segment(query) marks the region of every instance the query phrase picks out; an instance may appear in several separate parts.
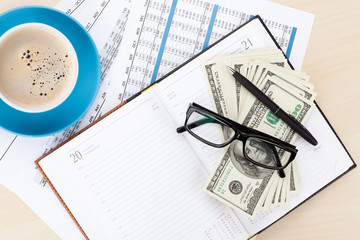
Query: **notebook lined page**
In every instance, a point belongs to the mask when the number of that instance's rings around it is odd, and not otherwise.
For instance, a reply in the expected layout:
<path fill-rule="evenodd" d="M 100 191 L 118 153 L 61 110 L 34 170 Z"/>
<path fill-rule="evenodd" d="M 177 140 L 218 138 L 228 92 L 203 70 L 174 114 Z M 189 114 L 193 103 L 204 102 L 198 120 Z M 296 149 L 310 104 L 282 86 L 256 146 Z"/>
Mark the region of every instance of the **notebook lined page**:
<path fill-rule="evenodd" d="M 232 211 L 221 203 L 204 193 L 202 189 L 207 177 L 199 161 L 189 147 L 184 138 L 176 133 L 176 127 L 156 97 L 149 91 L 132 101 L 39 162 L 41 166 L 67 205 L 90 239 L 185 239 L 190 237 L 198 239 L 241 239 L 249 237 Z M 94 230 L 95 226 L 99 231 Z"/>

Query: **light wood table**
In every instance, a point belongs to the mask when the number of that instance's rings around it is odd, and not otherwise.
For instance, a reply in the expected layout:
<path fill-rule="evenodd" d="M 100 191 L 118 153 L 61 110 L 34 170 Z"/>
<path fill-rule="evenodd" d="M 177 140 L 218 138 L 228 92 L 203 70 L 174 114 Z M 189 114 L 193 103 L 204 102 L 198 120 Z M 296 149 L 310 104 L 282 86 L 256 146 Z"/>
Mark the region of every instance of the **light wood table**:
<path fill-rule="evenodd" d="M 294 0 L 290 1 L 282 0 L 273 1 L 316 14 L 314 25 L 302 70 L 311 76 L 311 80 L 315 85 L 318 95 L 316 101 L 323 111 L 357 164 L 360 164 L 360 22 L 360 1 L 356 0 L 339 1 L 335 0 Z M 256 239 L 261 240 L 278 240 L 282 239 L 291 240 L 301 239 L 332 240 L 360 239 L 360 167 L 357 167 L 334 183 L 263 232 Z M 40 240 L 59 239 L 16 195 L 0 185 L 0 239 L 18 240 L 23 239 L 36 239 Z M 0 12 L 20 5 L 37 4 L 53 6 L 59 1 L 41 0 L 20 0 L 14 1 L 0 0 Z"/>

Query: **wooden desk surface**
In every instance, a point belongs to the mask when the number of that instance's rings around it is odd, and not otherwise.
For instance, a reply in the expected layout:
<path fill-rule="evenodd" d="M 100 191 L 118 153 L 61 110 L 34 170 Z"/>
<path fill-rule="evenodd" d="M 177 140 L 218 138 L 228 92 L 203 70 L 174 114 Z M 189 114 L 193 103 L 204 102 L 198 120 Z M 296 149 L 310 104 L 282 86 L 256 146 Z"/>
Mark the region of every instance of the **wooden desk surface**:
<path fill-rule="evenodd" d="M 360 28 L 360 1 L 356 0 L 339 1 L 335 0 L 294 0 L 290 1 L 282 0 L 272 0 L 278 3 L 316 14 L 314 25 L 302 69 L 311 76 L 311 80 L 315 85 L 318 95 L 316 101 L 323 111 L 357 164 L 360 164 Z M 358 184 L 360 180 L 360 167 L 357 167 L 288 215 L 273 225 L 258 236 L 257 240 L 273 240 L 277 239 L 296 240 L 314 239 L 319 240 L 335 240 L 360 239 L 360 188 Z M 0 185 L 0 239 L 9 239 L 13 240 L 34 239 L 40 240 L 59 239 L 15 194 Z M 20 5 L 35 4 L 54 6 L 60 0 L 20 0 L 14 1 L 0 0 L 0 12 Z"/>

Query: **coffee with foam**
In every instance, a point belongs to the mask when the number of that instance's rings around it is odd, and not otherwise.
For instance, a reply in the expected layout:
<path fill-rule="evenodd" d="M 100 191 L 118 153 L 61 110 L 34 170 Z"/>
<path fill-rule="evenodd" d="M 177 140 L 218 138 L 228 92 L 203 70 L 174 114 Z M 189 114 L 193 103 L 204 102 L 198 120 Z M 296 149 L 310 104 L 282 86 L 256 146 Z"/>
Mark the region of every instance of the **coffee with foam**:
<path fill-rule="evenodd" d="M 76 55 L 71 45 L 66 38 L 54 29 L 42 24 L 33 24 L 26 27 L 20 27 L 18 31 L 14 31 L 1 41 L 0 48 L 0 92 L 4 101 L 10 105 L 22 111 L 34 112 L 45 111 L 55 107 L 68 97 L 75 84 L 77 76 L 77 62 Z"/>

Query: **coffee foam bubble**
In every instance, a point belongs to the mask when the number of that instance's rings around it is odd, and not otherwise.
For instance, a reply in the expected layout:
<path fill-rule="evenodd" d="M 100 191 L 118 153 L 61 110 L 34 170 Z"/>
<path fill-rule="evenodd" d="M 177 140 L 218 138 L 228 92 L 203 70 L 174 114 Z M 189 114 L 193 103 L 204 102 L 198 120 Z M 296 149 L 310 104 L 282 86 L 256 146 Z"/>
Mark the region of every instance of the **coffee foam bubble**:
<path fill-rule="evenodd" d="M 3 45 L 0 50 L 0 86 L 3 90 L 3 94 L 16 103 L 27 106 L 39 106 L 46 105 L 62 96 L 71 82 L 73 70 L 73 65 L 69 51 L 64 43 L 51 34 L 45 31 L 34 29 L 27 29 L 16 34 L 9 39 Z"/>

